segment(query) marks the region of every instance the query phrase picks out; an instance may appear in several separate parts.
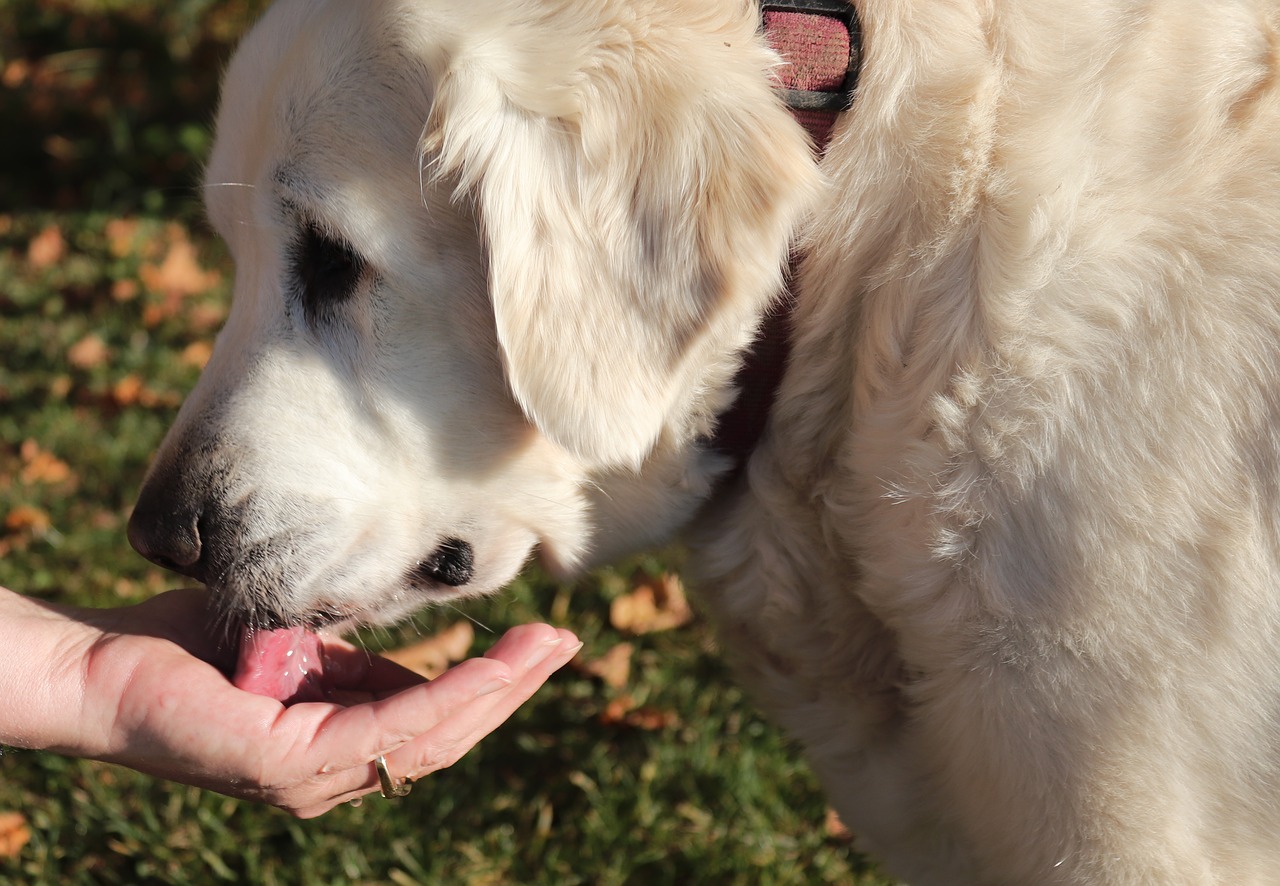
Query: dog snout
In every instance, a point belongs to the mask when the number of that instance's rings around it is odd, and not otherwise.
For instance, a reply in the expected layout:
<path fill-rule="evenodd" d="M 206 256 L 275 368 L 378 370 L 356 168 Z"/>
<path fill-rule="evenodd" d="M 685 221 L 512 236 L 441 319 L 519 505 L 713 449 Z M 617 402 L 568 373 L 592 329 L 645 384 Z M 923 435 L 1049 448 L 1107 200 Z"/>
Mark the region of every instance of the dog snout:
<path fill-rule="evenodd" d="M 202 581 L 200 570 L 203 548 L 199 529 L 200 509 L 189 496 L 181 494 L 174 488 L 181 485 L 164 472 L 149 477 L 144 485 L 129 521 L 127 533 L 130 543 L 137 552 L 153 563 Z"/>

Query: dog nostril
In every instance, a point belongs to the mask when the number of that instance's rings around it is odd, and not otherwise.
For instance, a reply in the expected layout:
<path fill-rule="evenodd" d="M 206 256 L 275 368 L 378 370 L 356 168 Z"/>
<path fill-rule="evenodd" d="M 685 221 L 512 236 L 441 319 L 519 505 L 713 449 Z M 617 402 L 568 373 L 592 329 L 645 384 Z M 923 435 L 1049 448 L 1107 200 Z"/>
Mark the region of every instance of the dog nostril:
<path fill-rule="evenodd" d="M 174 513 L 171 509 L 154 507 L 144 491 L 129 520 L 127 533 L 130 543 L 139 554 L 160 566 L 195 577 L 192 570 L 200 561 L 202 546 L 195 514 Z"/>
<path fill-rule="evenodd" d="M 458 587 L 469 582 L 474 574 L 474 552 L 470 543 L 457 539 L 448 539 L 427 558 L 419 563 L 416 570 L 419 575 L 435 582 L 452 587 Z"/>

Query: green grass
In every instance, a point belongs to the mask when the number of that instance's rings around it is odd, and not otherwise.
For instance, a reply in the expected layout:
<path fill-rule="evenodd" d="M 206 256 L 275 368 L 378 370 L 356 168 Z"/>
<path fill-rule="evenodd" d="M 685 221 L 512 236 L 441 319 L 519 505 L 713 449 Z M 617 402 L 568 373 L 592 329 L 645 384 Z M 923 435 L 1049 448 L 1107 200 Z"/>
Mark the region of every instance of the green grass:
<path fill-rule="evenodd" d="M 0 753 L 0 811 L 25 815 L 32 838 L 16 855 L 0 858 L 0 884 L 180 883 L 679 884 L 883 883 L 866 862 L 824 827 L 826 804 L 794 747 L 760 717 L 723 668 L 703 623 L 633 639 L 609 626 L 608 599 L 626 589 L 632 572 L 675 569 L 679 556 L 669 552 L 560 586 L 530 572 L 502 597 L 468 604 L 466 613 L 493 631 L 478 630 L 477 653 L 510 624 L 551 619 L 579 632 L 589 661 L 624 641 L 636 644 L 629 685 L 613 689 L 581 670 L 565 670 L 510 722 L 457 765 L 422 781 L 403 801 L 370 800 L 311 821 L 97 763 L 16 749 Z M 252 0 L 6 0 L 0 0 L 0 168 L 5 169 L 0 229 L 0 585 L 53 600 L 107 606 L 135 601 L 180 581 L 142 561 L 125 543 L 126 517 L 145 468 L 227 310 L 229 268 L 200 220 L 195 187 L 220 69 L 238 33 L 263 4 Z M 464 616 L 445 608 L 364 640 L 376 649 L 412 641 Z M 617 721 L 606 709 L 623 694 L 661 715 L 641 725 Z M 156 268 L 193 243 L 200 262 L 163 286 Z"/>

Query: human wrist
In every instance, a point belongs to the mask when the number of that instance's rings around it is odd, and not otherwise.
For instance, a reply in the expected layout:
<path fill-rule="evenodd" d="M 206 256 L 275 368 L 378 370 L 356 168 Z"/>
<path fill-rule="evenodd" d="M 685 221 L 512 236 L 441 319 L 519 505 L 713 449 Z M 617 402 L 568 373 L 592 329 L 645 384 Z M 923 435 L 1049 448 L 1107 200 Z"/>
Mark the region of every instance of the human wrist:
<path fill-rule="evenodd" d="M 0 744 L 23 748 L 49 750 L 92 757 L 97 749 L 88 738 L 98 732 L 85 717 L 86 670 L 90 649 L 103 633 L 75 616 L 73 611 L 0 588 L 0 649 L 5 651 L 6 662 L 0 667 Z"/>

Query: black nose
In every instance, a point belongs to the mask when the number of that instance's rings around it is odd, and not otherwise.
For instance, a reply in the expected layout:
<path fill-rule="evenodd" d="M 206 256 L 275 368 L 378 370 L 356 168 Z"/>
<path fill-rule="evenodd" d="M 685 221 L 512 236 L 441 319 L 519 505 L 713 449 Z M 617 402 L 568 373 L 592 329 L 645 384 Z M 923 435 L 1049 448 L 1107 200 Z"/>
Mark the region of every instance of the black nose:
<path fill-rule="evenodd" d="M 474 574 L 474 552 L 470 543 L 457 539 L 448 539 L 431 555 L 419 563 L 415 571 L 419 576 L 449 587 L 459 587 L 469 582 Z"/>
<path fill-rule="evenodd" d="M 189 505 L 187 496 L 172 494 L 167 484 L 159 478 L 152 478 L 145 483 L 128 524 L 128 536 L 130 543 L 139 554 L 158 565 L 198 579 L 202 548 L 199 527 L 199 510 Z"/>

